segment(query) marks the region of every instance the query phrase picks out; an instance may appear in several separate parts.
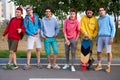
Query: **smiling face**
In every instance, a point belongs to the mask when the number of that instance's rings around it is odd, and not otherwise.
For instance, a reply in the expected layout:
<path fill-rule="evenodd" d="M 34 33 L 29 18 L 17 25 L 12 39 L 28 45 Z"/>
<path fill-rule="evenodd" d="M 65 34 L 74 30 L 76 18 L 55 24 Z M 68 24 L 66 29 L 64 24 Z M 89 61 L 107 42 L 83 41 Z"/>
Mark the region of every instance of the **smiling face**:
<path fill-rule="evenodd" d="M 49 18 L 50 18 L 52 13 L 50 9 L 46 9 L 45 12 L 46 17 Z"/>
<path fill-rule="evenodd" d="M 106 14 L 106 10 L 103 8 L 99 8 L 99 12 L 100 16 L 104 16 Z"/>

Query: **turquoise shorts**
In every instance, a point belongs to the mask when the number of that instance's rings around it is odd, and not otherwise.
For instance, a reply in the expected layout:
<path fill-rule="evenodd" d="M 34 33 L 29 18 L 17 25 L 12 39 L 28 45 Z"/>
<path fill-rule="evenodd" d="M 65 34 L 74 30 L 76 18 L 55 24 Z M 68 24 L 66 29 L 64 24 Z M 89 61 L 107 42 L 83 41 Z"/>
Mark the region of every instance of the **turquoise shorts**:
<path fill-rule="evenodd" d="M 51 46 L 52 46 L 54 54 L 58 54 L 58 47 L 57 40 L 54 38 L 46 38 L 44 41 L 44 47 L 46 54 L 46 55 L 50 55 L 51 53 Z"/>

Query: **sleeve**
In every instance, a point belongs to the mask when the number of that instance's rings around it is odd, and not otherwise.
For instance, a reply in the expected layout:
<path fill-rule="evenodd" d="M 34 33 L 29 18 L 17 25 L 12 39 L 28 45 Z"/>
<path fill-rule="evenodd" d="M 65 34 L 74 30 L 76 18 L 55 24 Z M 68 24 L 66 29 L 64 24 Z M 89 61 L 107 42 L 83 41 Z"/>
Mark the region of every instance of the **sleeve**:
<path fill-rule="evenodd" d="M 97 36 L 98 32 L 98 20 L 96 18 L 95 23 L 95 28 L 93 36 L 95 38 Z"/>
<path fill-rule="evenodd" d="M 114 23 L 114 21 L 110 18 L 109 17 L 109 22 L 111 30 L 111 38 L 114 38 L 116 30 Z"/>
<path fill-rule="evenodd" d="M 86 32 L 84 22 L 84 16 L 83 16 L 80 21 L 80 25 L 81 25 L 80 29 L 82 34 L 85 35 Z"/>
<path fill-rule="evenodd" d="M 25 30 L 24 23 L 22 20 L 22 26 L 21 30 L 22 28 L 22 33 L 25 34 Z"/>
<path fill-rule="evenodd" d="M 33 34 L 29 31 L 28 26 L 29 28 L 29 19 L 27 18 L 24 19 L 24 24 L 25 30 L 28 35 L 32 35 Z"/>
<path fill-rule="evenodd" d="M 41 36 L 44 36 L 44 30 L 43 19 L 41 21 Z"/>
<path fill-rule="evenodd" d="M 64 22 L 63 29 L 63 33 L 66 34 L 66 19 Z"/>
<path fill-rule="evenodd" d="M 38 22 L 39 28 L 41 31 L 41 19 L 39 17 Z"/>
<path fill-rule="evenodd" d="M 55 35 L 58 35 L 59 31 L 59 27 L 57 21 L 55 19 Z"/>
<path fill-rule="evenodd" d="M 66 41 L 67 39 L 67 34 L 66 29 L 67 31 L 66 26 L 67 28 L 67 24 L 66 19 L 64 22 L 63 31 L 65 39 Z"/>
<path fill-rule="evenodd" d="M 5 35 L 8 34 L 9 30 L 9 28 L 11 24 L 12 19 L 11 19 L 7 26 L 6 27 L 6 28 L 3 33 L 3 36 L 7 36 Z"/>
<path fill-rule="evenodd" d="M 78 21 L 77 26 L 77 36 L 81 35 L 80 34 L 80 25 Z"/>

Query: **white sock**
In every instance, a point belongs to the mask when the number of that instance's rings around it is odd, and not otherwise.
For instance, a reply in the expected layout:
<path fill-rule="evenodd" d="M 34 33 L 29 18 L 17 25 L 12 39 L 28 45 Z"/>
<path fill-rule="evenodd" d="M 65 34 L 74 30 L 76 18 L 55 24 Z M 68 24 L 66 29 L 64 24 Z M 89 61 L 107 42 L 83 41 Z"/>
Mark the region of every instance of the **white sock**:
<path fill-rule="evenodd" d="M 101 61 L 102 60 L 98 61 L 98 65 L 101 66 Z"/>
<path fill-rule="evenodd" d="M 110 67 L 111 63 L 112 62 L 108 62 L 108 66 Z"/>

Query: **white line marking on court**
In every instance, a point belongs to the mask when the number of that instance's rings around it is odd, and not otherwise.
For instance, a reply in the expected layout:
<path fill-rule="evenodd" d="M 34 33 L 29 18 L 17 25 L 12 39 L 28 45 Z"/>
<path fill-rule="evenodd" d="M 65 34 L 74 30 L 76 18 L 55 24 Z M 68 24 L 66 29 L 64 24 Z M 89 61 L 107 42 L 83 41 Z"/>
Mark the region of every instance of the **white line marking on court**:
<path fill-rule="evenodd" d="M 79 79 L 68 79 L 60 78 L 62 79 L 58 78 L 60 79 L 54 78 L 31 78 L 28 80 L 81 80 Z"/>
<path fill-rule="evenodd" d="M 113 64 L 110 65 L 114 66 L 120 66 L 120 63 L 117 64 L 117 63 Z M 6 65 L 6 63 L 0 63 L 0 65 Z M 43 63 L 42 65 L 49 65 L 47 63 Z M 27 65 L 25 64 L 20 64 L 20 63 L 17 65 Z M 65 65 L 63 64 L 57 64 L 60 65 Z M 74 64 L 77 65 L 82 65 L 80 64 Z M 37 65 L 35 64 L 30 64 L 33 65 Z M 106 64 L 101 64 L 104 65 L 108 65 Z M 92 64 L 95 65 L 97 64 Z"/>

